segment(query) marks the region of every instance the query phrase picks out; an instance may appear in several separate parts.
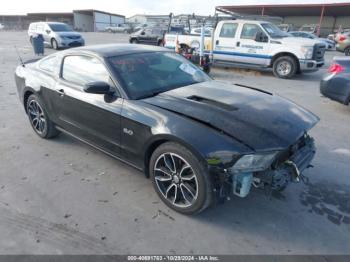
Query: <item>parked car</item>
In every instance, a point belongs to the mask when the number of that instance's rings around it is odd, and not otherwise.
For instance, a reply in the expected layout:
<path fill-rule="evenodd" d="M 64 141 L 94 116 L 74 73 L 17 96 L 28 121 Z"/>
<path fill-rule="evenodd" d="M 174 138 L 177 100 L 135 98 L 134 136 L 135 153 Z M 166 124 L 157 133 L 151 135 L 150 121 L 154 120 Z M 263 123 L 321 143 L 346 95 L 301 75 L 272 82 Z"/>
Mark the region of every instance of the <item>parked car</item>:
<path fill-rule="evenodd" d="M 330 67 L 327 73 L 321 82 L 320 87 L 320 92 L 325 96 L 331 99 L 341 103 L 345 105 L 349 105 L 350 99 L 350 58 L 344 57 L 334 57 L 333 62 Z"/>
<path fill-rule="evenodd" d="M 199 213 L 217 201 L 224 199 L 233 194 L 239 197 L 247 197 L 252 186 L 282 191 L 290 181 L 297 181 L 313 159 L 315 152 L 314 140 L 306 133 L 319 121 L 317 116 L 292 102 L 257 88 L 231 84 L 213 80 L 182 56 L 164 48 L 147 46 L 114 44 L 85 47 L 63 51 L 48 56 L 41 60 L 16 67 L 15 78 L 19 96 L 35 134 L 43 138 L 52 138 L 62 132 L 72 136 L 96 148 L 141 170 L 152 180 L 155 190 L 163 202 L 174 210 L 187 214 Z"/>
<path fill-rule="evenodd" d="M 346 34 L 350 32 L 350 29 L 343 29 L 343 30 L 336 32 L 335 31 L 333 38 L 334 36 L 334 41 L 337 42 L 339 41 L 340 36 L 343 36 L 341 35 Z M 332 35 L 329 36 L 332 37 Z"/>
<path fill-rule="evenodd" d="M 346 32 L 338 36 L 337 40 L 336 49 L 337 51 L 345 53 L 346 56 L 350 56 L 350 32 Z"/>
<path fill-rule="evenodd" d="M 283 31 L 286 32 L 294 31 L 295 27 L 293 24 L 279 24 L 278 27 L 279 28 Z"/>
<path fill-rule="evenodd" d="M 160 46 L 163 45 L 163 40 L 166 30 L 161 28 L 147 28 L 140 30 L 130 35 L 129 40 L 129 42 L 135 44 L 140 43 L 147 44 L 151 44 Z"/>
<path fill-rule="evenodd" d="M 207 53 L 211 53 L 211 62 L 218 65 L 257 69 L 262 68 L 271 68 L 276 77 L 283 78 L 291 78 L 296 74 L 302 72 L 311 72 L 316 71 L 324 65 L 324 54 L 326 49 L 325 45 L 316 40 L 295 37 L 291 37 L 288 33 L 282 31 L 274 24 L 266 21 L 246 20 L 223 20 L 218 23 L 213 33 L 212 37 L 205 37 L 204 42 L 204 48 Z M 167 33 L 164 38 L 164 46 L 170 49 L 175 49 L 177 43 L 183 50 L 196 48 L 200 46 L 200 36 L 190 35 L 183 35 Z"/>
<path fill-rule="evenodd" d="M 54 22 L 36 22 L 29 25 L 28 34 L 31 43 L 33 37 L 38 34 L 42 35 L 44 39 L 44 44 L 53 48 L 54 49 L 73 47 L 81 46 L 85 45 L 85 41 L 81 34 L 77 32 L 73 31 L 73 29 L 68 25 L 64 23 Z"/>
<path fill-rule="evenodd" d="M 131 33 L 132 29 L 129 25 L 125 24 L 119 24 L 115 26 L 109 26 L 105 28 L 105 31 L 112 33 Z"/>
<path fill-rule="evenodd" d="M 291 31 L 293 32 L 289 32 L 292 36 L 296 37 L 300 37 L 305 38 L 312 39 L 316 40 L 325 45 L 328 50 L 334 49 L 336 44 L 335 41 L 325 38 L 321 38 L 311 33 L 299 31 Z"/>
<path fill-rule="evenodd" d="M 193 28 L 190 33 L 190 34 L 195 35 L 201 35 L 201 28 Z M 204 32 L 205 36 L 211 36 L 213 31 L 213 28 L 204 28 Z"/>

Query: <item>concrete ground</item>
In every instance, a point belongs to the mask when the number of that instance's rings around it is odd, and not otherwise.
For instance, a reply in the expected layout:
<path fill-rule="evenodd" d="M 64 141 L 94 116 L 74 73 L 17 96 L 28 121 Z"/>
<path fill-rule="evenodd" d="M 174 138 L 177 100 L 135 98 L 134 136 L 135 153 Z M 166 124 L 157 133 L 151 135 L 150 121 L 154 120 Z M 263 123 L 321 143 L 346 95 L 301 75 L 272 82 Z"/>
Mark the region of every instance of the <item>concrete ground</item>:
<path fill-rule="evenodd" d="M 15 44 L 25 60 L 33 57 L 26 32 L 0 32 L 0 228 L 0 254 L 220 254 L 350 254 L 350 126 L 350 108 L 324 98 L 319 94 L 319 82 L 336 52 L 326 52 L 327 65 L 316 73 L 301 75 L 292 80 L 279 80 L 270 73 L 242 70 L 214 69 L 211 75 L 215 78 L 249 85 L 270 91 L 290 99 L 317 114 L 322 120 L 311 132 L 316 140 L 318 149 L 313 168 L 304 173 L 311 179 L 309 184 L 294 184 L 281 194 L 276 194 L 269 198 L 260 192 L 253 192 L 245 199 L 234 198 L 230 201 L 196 216 L 183 216 L 167 208 L 156 195 L 149 180 L 136 170 L 64 135 L 52 140 L 41 140 L 32 130 L 17 96 L 13 74 L 18 61 L 14 47 Z M 127 42 L 127 35 L 96 33 L 85 33 L 86 44 Z M 46 49 L 46 53 L 52 53 L 52 49 Z"/>

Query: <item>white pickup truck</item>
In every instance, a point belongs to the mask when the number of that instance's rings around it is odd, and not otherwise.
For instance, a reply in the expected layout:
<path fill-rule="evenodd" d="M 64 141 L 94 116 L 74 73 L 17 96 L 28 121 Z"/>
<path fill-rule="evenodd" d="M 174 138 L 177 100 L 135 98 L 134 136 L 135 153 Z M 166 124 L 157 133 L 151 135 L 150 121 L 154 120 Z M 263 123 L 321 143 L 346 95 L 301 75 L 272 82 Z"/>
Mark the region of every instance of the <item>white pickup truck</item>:
<path fill-rule="evenodd" d="M 227 21 L 220 21 L 217 25 L 212 37 L 205 37 L 204 42 L 204 50 L 209 54 L 213 64 L 221 64 L 225 66 L 231 66 L 247 68 L 272 68 L 275 75 L 280 78 L 291 78 L 297 73 L 315 71 L 320 67 L 324 65 L 324 54 L 327 47 L 316 40 L 294 37 L 282 31 L 275 25 L 269 22 L 250 20 L 229 20 Z M 164 38 L 164 46 L 168 48 L 174 48 L 177 44 L 182 48 L 199 48 L 200 36 L 190 35 L 182 35 L 166 34 Z"/>

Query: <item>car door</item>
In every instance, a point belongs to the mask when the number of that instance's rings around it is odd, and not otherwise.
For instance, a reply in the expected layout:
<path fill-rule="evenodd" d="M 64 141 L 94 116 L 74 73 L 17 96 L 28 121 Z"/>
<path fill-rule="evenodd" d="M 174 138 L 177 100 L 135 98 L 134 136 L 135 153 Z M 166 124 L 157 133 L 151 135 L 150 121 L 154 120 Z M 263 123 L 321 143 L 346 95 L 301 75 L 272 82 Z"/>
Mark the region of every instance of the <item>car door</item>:
<path fill-rule="evenodd" d="M 270 49 L 269 39 L 267 33 L 263 30 L 259 24 L 249 23 L 244 23 L 241 29 L 240 36 L 239 40 L 236 45 L 237 47 L 238 56 L 237 60 L 242 63 L 255 65 L 268 66 L 270 63 L 271 57 L 269 54 Z M 257 35 L 260 36 L 259 40 L 256 39 Z"/>
<path fill-rule="evenodd" d="M 56 86 L 56 92 L 57 96 L 54 103 L 55 109 L 57 113 L 58 123 L 61 126 L 67 131 L 80 138 L 116 156 L 120 155 L 120 124 L 123 99 L 118 96 L 119 92 L 112 79 L 108 70 L 101 59 L 96 57 L 85 55 L 67 55 L 62 62 L 60 78 Z M 98 81 L 107 82 L 116 92 L 109 95 L 85 93 L 84 88 L 85 84 Z"/>
<path fill-rule="evenodd" d="M 231 62 L 235 62 L 237 57 L 237 41 L 238 43 L 237 35 L 238 23 L 226 22 L 228 23 L 223 23 L 221 29 L 215 31 L 215 39 L 213 52 L 214 56 L 214 60 L 220 61 Z"/>
<path fill-rule="evenodd" d="M 144 35 L 140 36 L 142 37 L 142 41 L 146 43 L 151 43 L 152 41 L 152 29 L 145 29 L 144 31 Z"/>

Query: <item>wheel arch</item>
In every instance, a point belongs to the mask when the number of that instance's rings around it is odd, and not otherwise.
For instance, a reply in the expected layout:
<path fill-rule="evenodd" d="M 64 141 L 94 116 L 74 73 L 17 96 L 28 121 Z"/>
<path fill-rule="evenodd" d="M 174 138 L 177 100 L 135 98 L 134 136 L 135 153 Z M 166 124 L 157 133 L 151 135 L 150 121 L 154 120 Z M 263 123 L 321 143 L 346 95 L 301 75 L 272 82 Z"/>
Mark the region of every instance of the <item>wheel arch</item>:
<path fill-rule="evenodd" d="M 28 99 L 31 95 L 36 93 L 34 89 L 30 87 L 26 87 L 23 94 L 23 104 L 26 114 L 27 112 L 27 105 L 26 107 Z"/>
<path fill-rule="evenodd" d="M 274 62 L 279 58 L 284 56 L 288 56 L 293 58 L 295 61 L 297 65 L 297 71 L 301 70 L 300 69 L 300 63 L 298 58 L 297 57 L 297 56 L 290 52 L 282 52 L 275 54 L 272 58 L 270 63 L 270 67 L 273 67 Z"/>
<path fill-rule="evenodd" d="M 194 147 L 190 144 L 183 140 L 175 136 L 171 135 L 155 135 L 151 140 L 146 143 L 145 148 L 143 151 L 144 153 L 144 173 L 147 178 L 151 177 L 150 176 L 149 171 L 150 158 L 151 160 L 152 155 L 157 148 L 163 144 L 166 143 L 170 142 L 177 143 L 186 148 L 198 158 L 199 160 L 204 161 L 204 156 Z"/>

